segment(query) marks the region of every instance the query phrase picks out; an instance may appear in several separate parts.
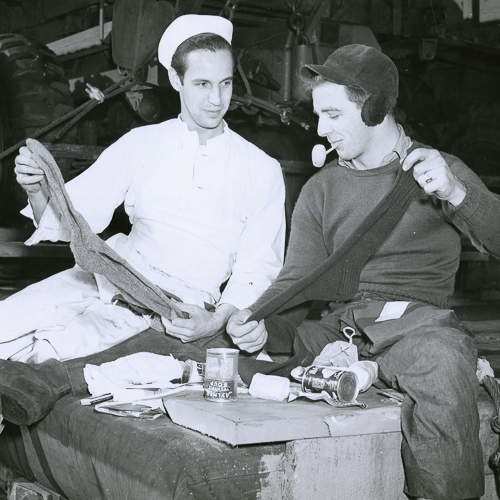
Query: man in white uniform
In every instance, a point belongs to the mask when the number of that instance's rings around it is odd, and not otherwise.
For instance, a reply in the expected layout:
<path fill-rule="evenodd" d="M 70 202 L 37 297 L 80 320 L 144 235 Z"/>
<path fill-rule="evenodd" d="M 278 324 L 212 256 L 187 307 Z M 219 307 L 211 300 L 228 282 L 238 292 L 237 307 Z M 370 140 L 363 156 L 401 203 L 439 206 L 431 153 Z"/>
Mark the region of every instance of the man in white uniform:
<path fill-rule="evenodd" d="M 165 32 L 159 45 L 159 60 L 168 70 L 171 83 L 180 95 L 181 113 L 177 119 L 134 129 L 108 148 L 88 170 L 65 186 L 75 206 L 97 234 L 107 227 L 116 208 L 123 202 L 132 225 L 130 235 L 118 234 L 108 240 L 109 245 L 154 284 L 180 298 L 179 308 L 190 315 L 188 319 L 162 319 L 167 333 L 183 342 L 191 342 L 225 334 L 225 327 L 230 314 L 253 303 L 277 275 L 282 266 L 284 243 L 284 184 L 279 163 L 229 129 L 223 118 L 229 106 L 232 92 L 233 60 L 231 49 L 232 24 L 222 17 L 187 15 L 176 19 Z M 118 291 L 104 278 L 75 267 L 29 287 L 0 303 L 0 358 L 36 363 L 50 359 L 67 360 L 102 351 L 150 328 L 150 319 L 111 302 Z M 16 164 L 17 180 L 28 194 L 30 205 L 22 212 L 34 219 L 37 229 L 27 244 L 34 244 L 42 240 L 69 241 L 69 228 L 53 208 L 43 186 L 43 174 L 27 148 L 21 148 Z M 227 281 L 222 295 L 219 288 Z"/>

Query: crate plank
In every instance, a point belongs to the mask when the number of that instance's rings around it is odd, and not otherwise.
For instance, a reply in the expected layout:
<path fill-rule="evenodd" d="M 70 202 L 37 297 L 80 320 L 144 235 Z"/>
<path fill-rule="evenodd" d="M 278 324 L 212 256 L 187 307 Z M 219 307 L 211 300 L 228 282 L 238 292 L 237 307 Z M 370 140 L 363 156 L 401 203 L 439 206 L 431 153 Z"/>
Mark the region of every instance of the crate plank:
<path fill-rule="evenodd" d="M 301 399 L 289 403 L 258 399 L 245 394 L 239 396 L 238 402 L 222 403 L 206 401 L 201 394 L 186 393 L 165 398 L 164 403 L 170 417 L 175 423 L 202 433 L 233 445 L 286 441 L 307 438 L 329 437 L 333 435 L 352 435 L 399 431 L 400 427 L 399 419 L 400 407 L 380 394 L 373 388 L 358 397 L 358 401 L 368 404 L 366 410 L 359 407 L 333 408 L 324 402 L 313 402 Z"/>

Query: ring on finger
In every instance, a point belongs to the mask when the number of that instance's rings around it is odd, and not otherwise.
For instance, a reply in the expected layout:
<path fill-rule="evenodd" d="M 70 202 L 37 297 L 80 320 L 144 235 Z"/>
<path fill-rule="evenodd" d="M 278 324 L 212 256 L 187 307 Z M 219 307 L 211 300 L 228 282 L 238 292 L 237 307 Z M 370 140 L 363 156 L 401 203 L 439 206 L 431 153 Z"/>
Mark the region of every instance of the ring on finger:
<path fill-rule="evenodd" d="M 424 177 L 425 175 L 424 180 L 424 182 L 427 184 L 433 181 L 434 179 L 427 173 L 429 172 L 425 172 Z"/>

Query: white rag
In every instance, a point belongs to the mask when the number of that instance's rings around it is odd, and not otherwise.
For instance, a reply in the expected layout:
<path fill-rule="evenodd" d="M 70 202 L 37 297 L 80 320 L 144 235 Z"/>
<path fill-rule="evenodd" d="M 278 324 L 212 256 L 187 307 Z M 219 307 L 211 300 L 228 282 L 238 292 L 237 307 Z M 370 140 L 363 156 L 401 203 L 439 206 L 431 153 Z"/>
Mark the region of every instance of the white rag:
<path fill-rule="evenodd" d="M 87 364 L 84 369 L 84 376 L 87 383 L 89 392 L 94 396 L 109 393 L 113 394 L 129 386 L 142 385 L 146 384 L 152 387 L 165 388 L 173 387 L 178 384 L 172 384 L 171 380 L 182 379 L 183 363 L 170 355 L 166 356 L 145 352 L 131 354 L 108 363 L 104 363 L 99 366 Z"/>
<path fill-rule="evenodd" d="M 265 375 L 257 372 L 253 377 L 249 389 L 249 394 L 257 398 L 281 401 L 287 398 L 290 392 L 290 381 L 288 378 L 272 375 Z"/>

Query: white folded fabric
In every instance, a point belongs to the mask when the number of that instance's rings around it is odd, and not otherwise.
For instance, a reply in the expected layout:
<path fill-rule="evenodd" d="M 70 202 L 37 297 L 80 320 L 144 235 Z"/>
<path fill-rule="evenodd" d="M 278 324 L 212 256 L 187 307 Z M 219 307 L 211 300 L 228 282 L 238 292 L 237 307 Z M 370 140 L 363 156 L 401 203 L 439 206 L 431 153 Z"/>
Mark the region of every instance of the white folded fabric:
<path fill-rule="evenodd" d="M 258 398 L 279 401 L 286 399 L 290 392 L 290 380 L 284 377 L 272 375 L 266 375 L 258 373 L 253 376 L 249 390 L 250 395 Z"/>
<path fill-rule="evenodd" d="M 358 388 L 361 393 L 368 390 L 377 379 L 378 375 L 378 366 L 377 362 L 364 360 L 362 361 L 358 361 L 350 365 L 344 370 L 354 372 L 358 378 L 359 385 Z"/>
<path fill-rule="evenodd" d="M 89 391 L 93 395 L 98 395 L 108 393 L 112 394 L 131 385 L 149 384 L 162 388 L 174 387 L 170 380 L 181 379 L 183 367 L 183 363 L 170 355 L 166 356 L 144 352 L 129 355 L 108 363 L 104 363 L 99 366 L 87 364 L 84 369 L 84 375 Z"/>

